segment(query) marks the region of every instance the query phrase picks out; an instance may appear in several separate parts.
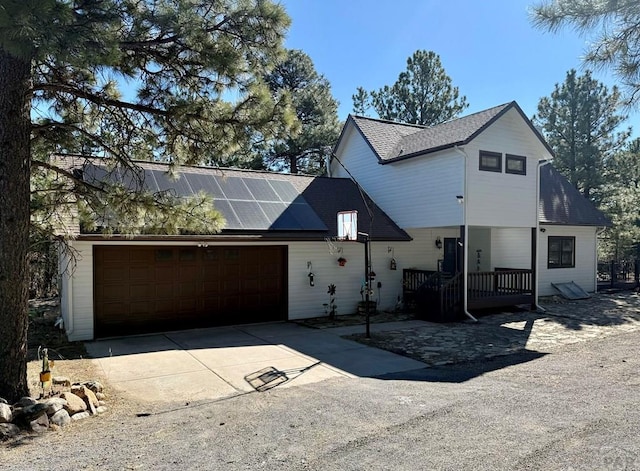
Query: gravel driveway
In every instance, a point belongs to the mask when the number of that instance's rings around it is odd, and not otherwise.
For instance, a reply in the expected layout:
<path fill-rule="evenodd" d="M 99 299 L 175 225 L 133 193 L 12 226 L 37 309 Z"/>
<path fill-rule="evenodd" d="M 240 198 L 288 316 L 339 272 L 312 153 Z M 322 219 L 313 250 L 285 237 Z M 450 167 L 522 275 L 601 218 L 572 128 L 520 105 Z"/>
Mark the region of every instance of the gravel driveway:
<path fill-rule="evenodd" d="M 261 469 L 309 470 L 530 469 L 640 469 L 640 376 L 639 333 L 631 332 L 564 346 L 549 354 L 530 355 L 527 351 L 477 363 L 423 369 L 383 379 L 359 378 L 335 379 L 293 388 L 256 392 L 216 402 L 175 403 L 149 416 L 138 417 L 136 404 L 114 408 L 108 415 L 75 424 L 59 433 L 50 433 L 0 449 L 0 461 L 2 470 L 85 469 L 89 470 L 154 469 L 252 470 Z"/>

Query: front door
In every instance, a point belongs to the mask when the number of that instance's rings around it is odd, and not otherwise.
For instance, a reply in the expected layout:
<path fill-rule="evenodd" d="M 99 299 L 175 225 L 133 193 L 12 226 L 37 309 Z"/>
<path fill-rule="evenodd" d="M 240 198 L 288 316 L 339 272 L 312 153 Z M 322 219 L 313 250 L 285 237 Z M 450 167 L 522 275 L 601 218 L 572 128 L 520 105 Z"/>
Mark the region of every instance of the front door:
<path fill-rule="evenodd" d="M 442 271 L 450 274 L 454 274 L 462 271 L 462 261 L 463 257 L 462 246 L 460 242 L 460 238 L 444 238 L 444 255 L 442 267 Z"/>

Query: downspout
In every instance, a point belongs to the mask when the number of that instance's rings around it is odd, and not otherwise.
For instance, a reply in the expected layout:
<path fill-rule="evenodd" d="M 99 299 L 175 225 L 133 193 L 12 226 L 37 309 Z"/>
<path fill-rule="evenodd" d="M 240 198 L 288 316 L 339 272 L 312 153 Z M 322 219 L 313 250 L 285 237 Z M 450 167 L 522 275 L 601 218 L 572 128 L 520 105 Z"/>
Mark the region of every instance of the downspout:
<path fill-rule="evenodd" d="M 537 312 L 543 313 L 547 312 L 544 308 L 540 306 L 538 301 L 539 295 L 539 274 L 540 238 L 539 236 L 540 232 L 540 216 L 539 212 L 540 204 L 540 200 L 541 168 L 551 162 L 550 160 L 545 159 L 537 161 L 536 176 L 536 210 L 535 214 L 536 226 L 536 239 L 535 276 L 534 283 L 536 295 L 534 302 Z"/>
<path fill-rule="evenodd" d="M 599 227 L 601 228 L 596 228 L 594 246 L 594 272 L 595 276 L 594 283 L 594 293 L 598 293 L 598 253 L 599 237 L 606 229 L 606 227 Z"/>
<path fill-rule="evenodd" d="M 463 257 L 463 279 L 464 283 L 463 298 L 463 313 L 474 322 L 478 322 L 476 318 L 468 311 L 468 247 L 469 243 L 466 204 L 468 204 L 467 185 L 467 171 L 468 157 L 466 153 L 463 149 L 456 145 L 453 149 L 463 156 L 464 171 L 463 174 L 463 196 L 464 200 L 462 205 L 463 215 L 464 236 Z"/>

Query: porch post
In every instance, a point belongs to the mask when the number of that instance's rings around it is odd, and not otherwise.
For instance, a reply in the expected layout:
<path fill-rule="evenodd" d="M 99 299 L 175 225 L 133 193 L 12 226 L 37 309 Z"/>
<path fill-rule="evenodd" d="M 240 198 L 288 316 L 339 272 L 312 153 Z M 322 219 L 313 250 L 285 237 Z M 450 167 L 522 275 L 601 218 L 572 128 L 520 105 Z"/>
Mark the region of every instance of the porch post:
<path fill-rule="evenodd" d="M 467 288 L 468 280 L 468 266 L 467 262 L 468 252 L 466 236 L 467 230 L 466 232 L 467 225 L 460 225 L 460 241 L 462 244 L 462 280 L 463 302 L 463 312 L 468 312 L 468 292 Z"/>
<path fill-rule="evenodd" d="M 538 292 L 537 265 L 537 246 L 538 232 L 536 227 L 531 228 L 531 284 L 532 290 L 531 310 L 534 311 L 537 309 L 538 299 Z"/>

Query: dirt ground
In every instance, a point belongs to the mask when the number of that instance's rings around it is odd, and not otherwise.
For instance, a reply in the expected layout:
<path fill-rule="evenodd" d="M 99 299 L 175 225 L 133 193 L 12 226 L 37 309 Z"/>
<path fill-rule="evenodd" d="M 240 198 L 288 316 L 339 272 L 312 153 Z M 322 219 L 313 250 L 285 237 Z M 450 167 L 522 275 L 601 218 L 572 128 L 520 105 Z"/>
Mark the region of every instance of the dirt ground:
<path fill-rule="evenodd" d="M 100 379 L 100 375 L 95 365 L 87 357 L 87 352 L 82 342 L 69 342 L 63 330 L 56 326 L 56 322 L 59 317 L 59 303 L 57 298 L 44 299 L 31 300 L 29 305 L 28 360 L 27 368 L 28 376 L 28 383 L 31 396 L 36 398 L 53 393 L 58 393 L 57 389 L 43 391 L 39 378 L 42 366 L 43 349 L 47 349 L 49 359 L 54 361 L 54 365 L 51 369 L 53 376 L 66 376 L 73 382 L 79 382 Z"/>

